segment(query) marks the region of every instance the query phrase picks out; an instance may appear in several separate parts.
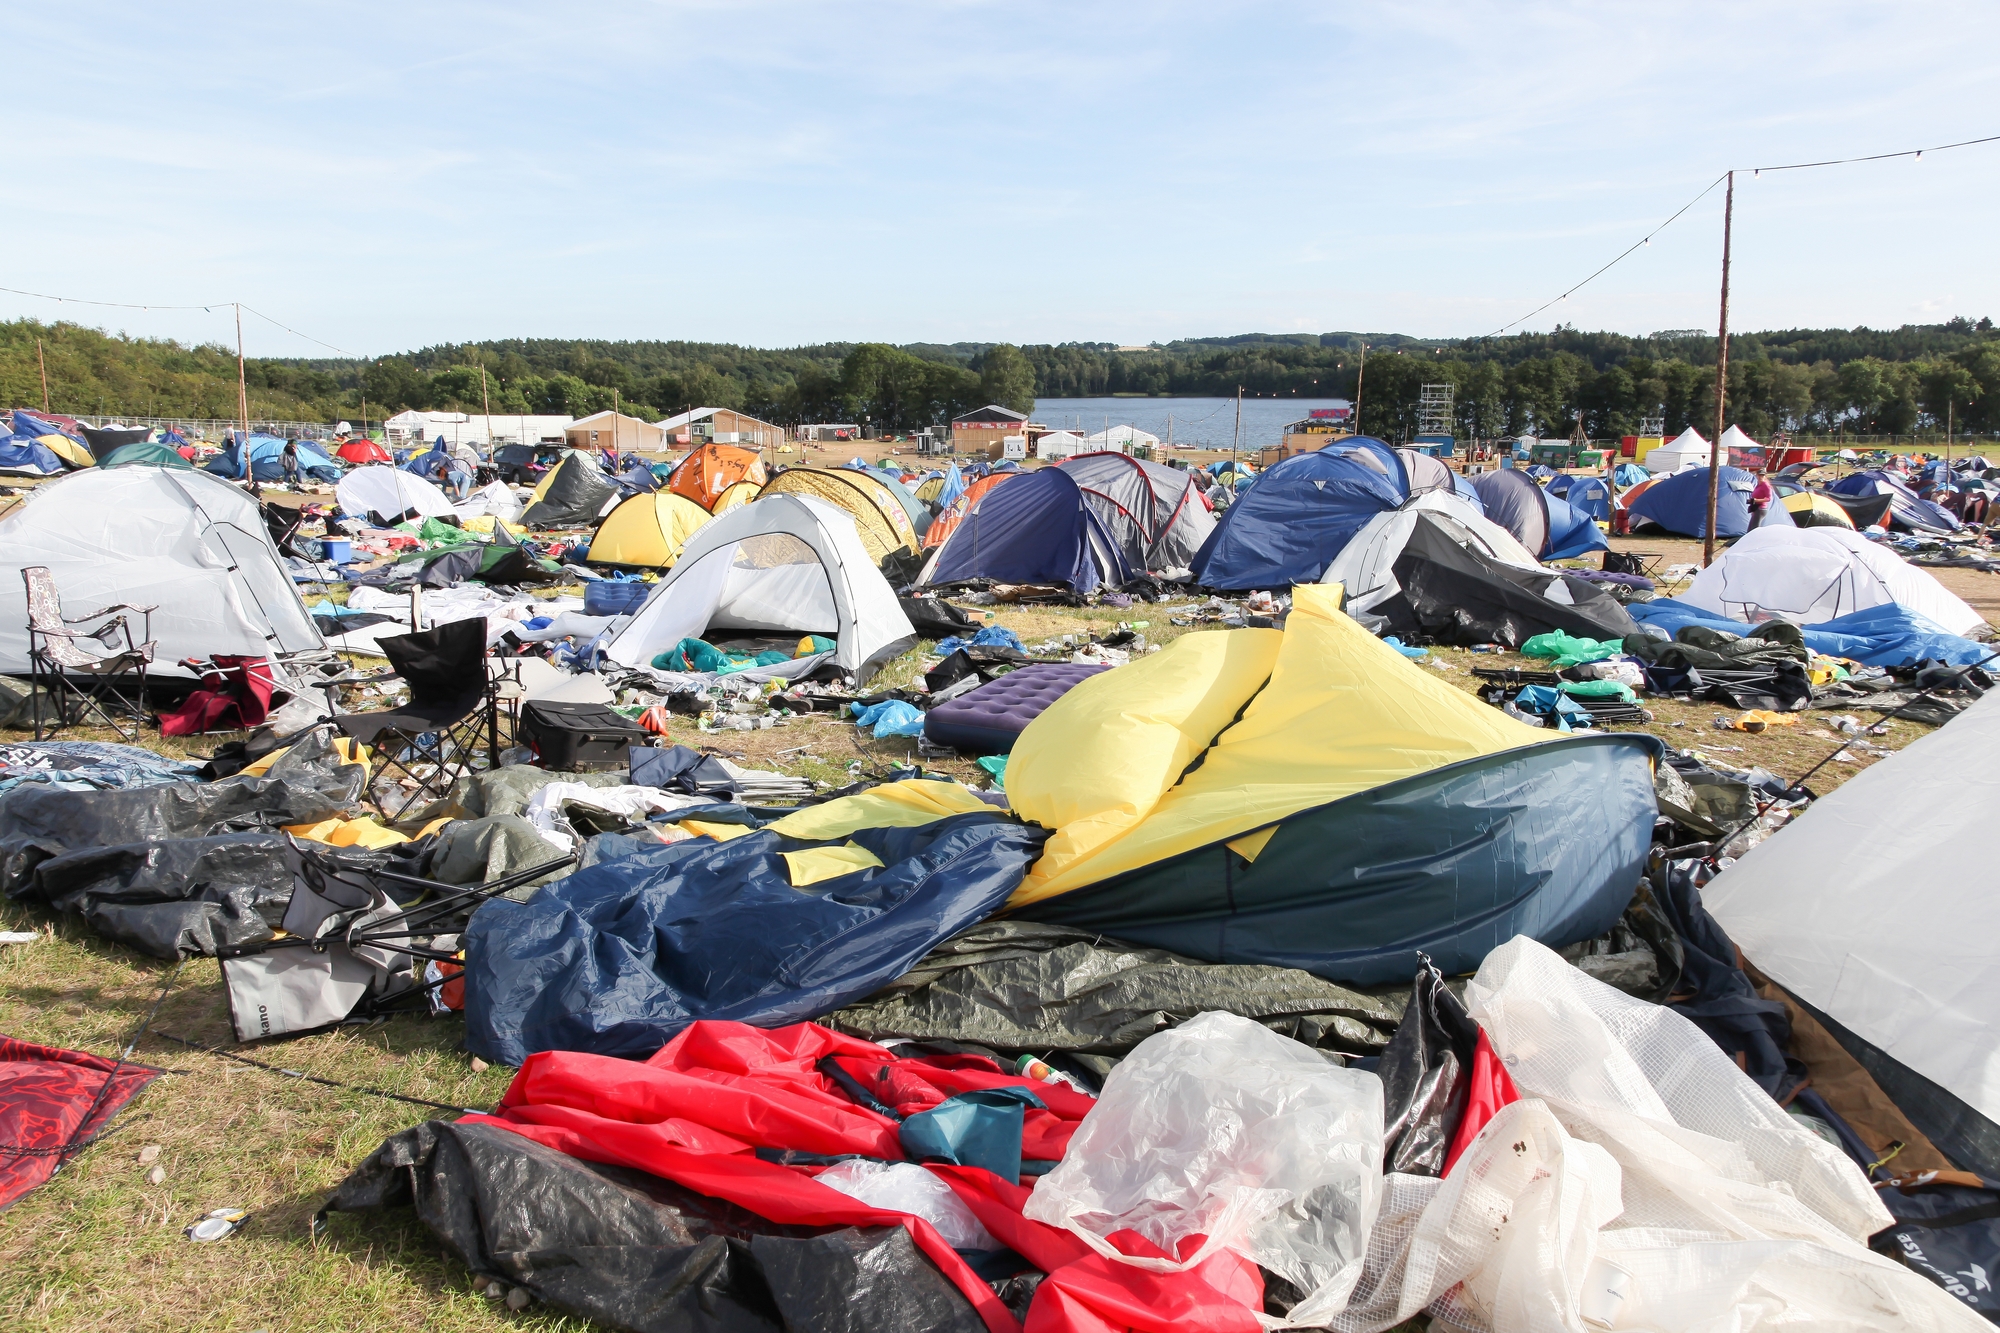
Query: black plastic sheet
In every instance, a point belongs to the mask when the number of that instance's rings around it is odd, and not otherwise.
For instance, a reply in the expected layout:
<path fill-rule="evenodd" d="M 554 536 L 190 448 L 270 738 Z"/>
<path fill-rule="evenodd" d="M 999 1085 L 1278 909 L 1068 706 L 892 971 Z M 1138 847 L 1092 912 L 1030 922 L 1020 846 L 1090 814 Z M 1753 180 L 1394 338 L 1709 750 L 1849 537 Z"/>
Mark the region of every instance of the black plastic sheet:
<path fill-rule="evenodd" d="M 1448 1150 L 1464 1111 L 1479 1029 L 1436 971 L 1426 965 L 1418 970 L 1409 1004 L 1377 1067 L 1385 1095 L 1385 1171 L 1428 1176 L 1442 1175 Z"/>

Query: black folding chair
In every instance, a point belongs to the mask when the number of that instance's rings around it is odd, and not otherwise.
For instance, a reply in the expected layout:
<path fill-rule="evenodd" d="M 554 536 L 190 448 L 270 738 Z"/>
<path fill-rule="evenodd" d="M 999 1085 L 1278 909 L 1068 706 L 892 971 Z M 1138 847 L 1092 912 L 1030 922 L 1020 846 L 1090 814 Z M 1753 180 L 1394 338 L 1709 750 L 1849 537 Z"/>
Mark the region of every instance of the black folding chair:
<path fill-rule="evenodd" d="M 146 671 L 156 647 L 150 636 L 150 613 L 157 608 L 118 604 L 74 618 L 64 617 L 59 593 L 49 568 L 34 566 L 21 568 L 26 592 L 32 707 L 36 740 L 45 737 L 41 703 L 45 693 L 55 708 L 49 732 L 86 723 L 93 713 L 126 740 L 137 740 L 145 718 Z M 142 631 L 135 641 L 127 613 L 142 617 Z M 128 696 L 121 687 L 129 680 L 134 687 Z M 92 641 L 104 651 L 98 652 L 83 646 Z"/>
<path fill-rule="evenodd" d="M 458 778 L 493 766 L 501 749 L 497 688 L 488 669 L 485 619 L 472 617 L 429 630 L 378 640 L 392 669 L 372 676 L 340 678 L 326 683 L 333 723 L 344 734 L 374 751 L 382 775 L 398 774 L 412 788 L 393 811 L 384 804 L 383 815 L 394 823 L 421 799 L 441 799 Z M 409 686 L 409 703 L 381 712 L 339 714 L 333 692 L 342 685 L 363 684 L 399 677 Z"/>

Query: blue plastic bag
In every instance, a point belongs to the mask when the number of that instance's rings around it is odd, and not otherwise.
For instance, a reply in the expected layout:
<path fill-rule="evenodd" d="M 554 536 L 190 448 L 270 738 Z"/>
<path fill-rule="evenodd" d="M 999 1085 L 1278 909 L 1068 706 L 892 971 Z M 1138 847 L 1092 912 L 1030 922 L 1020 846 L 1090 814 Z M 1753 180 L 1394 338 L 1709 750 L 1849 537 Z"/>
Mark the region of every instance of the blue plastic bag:
<path fill-rule="evenodd" d="M 889 700 L 863 708 L 854 704 L 857 724 L 863 727 L 872 727 L 872 734 L 875 739 L 897 736 L 915 737 L 923 733 L 924 715 L 911 704 L 898 700 Z"/>

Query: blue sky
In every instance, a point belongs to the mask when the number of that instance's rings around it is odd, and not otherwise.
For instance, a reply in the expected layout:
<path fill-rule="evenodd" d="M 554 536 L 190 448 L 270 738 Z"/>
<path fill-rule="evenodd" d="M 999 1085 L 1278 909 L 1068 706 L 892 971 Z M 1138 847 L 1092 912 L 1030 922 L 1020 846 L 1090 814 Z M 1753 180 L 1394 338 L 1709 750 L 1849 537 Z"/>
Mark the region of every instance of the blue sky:
<path fill-rule="evenodd" d="M 489 336 L 684 338 L 773 346 L 834 339 L 1136 342 L 1252 331 L 1390 330 L 1436 336 L 1480 335 L 1521 317 L 1655 226 L 1725 168 L 1887 151 L 2000 133 L 2000 7 L 1990 3 L 1602 4 L 983 3 L 785 3 L 127 5 L 68 2 L 0 13 L 0 43 L 14 53 L 0 163 L 13 187 L 0 247 L 0 285 L 61 294 L 164 304 L 238 299 L 340 349 L 362 355 Z M 1734 327 L 1913 323 L 2000 312 L 2000 144 L 1902 161 L 1738 180 Z M 1633 258 L 1524 328 L 1566 323 L 1634 332 L 1714 325 L 1721 202 L 1719 189 Z M 96 311 L 0 294 L 0 311 L 200 340 L 233 336 L 219 311 Z M 252 354 L 314 355 L 316 347 L 253 318 L 245 327 Z"/>

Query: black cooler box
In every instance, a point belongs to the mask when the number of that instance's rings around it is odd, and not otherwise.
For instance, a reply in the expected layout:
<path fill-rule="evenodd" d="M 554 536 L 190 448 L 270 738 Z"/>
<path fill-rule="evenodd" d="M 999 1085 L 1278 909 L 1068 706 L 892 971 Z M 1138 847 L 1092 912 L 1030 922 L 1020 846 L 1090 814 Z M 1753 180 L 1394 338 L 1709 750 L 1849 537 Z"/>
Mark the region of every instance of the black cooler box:
<path fill-rule="evenodd" d="M 628 747 L 649 745 L 652 736 L 602 703 L 542 701 L 526 702 L 521 713 L 520 740 L 535 750 L 542 768 L 558 771 L 603 771 L 625 767 Z"/>

